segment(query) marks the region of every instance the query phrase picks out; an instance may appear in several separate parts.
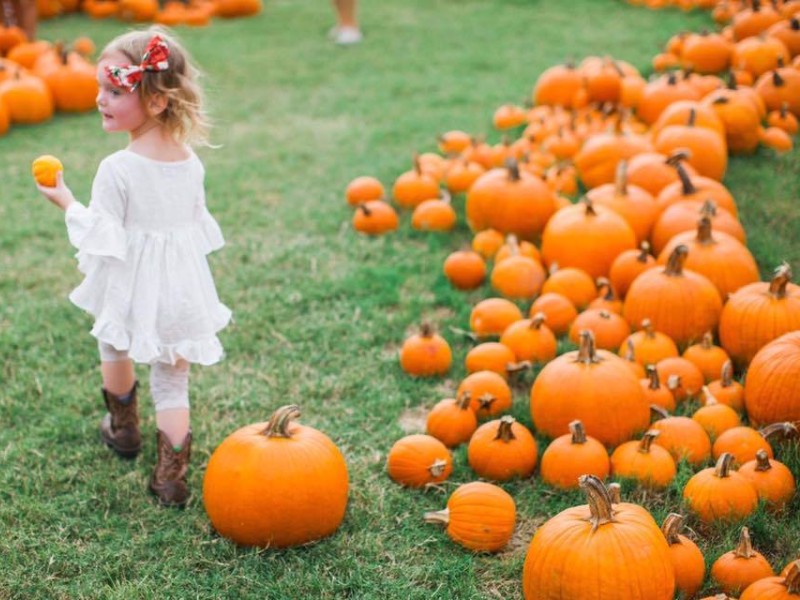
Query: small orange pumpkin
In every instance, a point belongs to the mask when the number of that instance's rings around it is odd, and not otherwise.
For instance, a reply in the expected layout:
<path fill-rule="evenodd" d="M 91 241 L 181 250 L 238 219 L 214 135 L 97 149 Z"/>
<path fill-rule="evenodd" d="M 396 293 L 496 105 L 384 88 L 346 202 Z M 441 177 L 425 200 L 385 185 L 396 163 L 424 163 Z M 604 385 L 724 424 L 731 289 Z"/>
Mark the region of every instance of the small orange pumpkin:
<path fill-rule="evenodd" d="M 531 317 L 535 317 L 539 313 L 544 313 L 547 325 L 556 336 L 562 335 L 568 332 L 571 324 L 577 316 L 578 312 L 570 299 L 560 293 L 554 292 L 546 292 L 539 296 L 532 304 L 529 313 Z"/>
<path fill-rule="evenodd" d="M 775 460 L 771 460 L 765 450 L 757 450 L 755 460 L 749 461 L 741 466 L 739 473 L 750 481 L 756 489 L 760 498 L 764 499 L 773 510 L 781 510 L 789 503 L 794 496 L 796 489 L 795 479 L 791 471 L 782 463 Z"/>
<path fill-rule="evenodd" d="M 446 340 L 434 332 L 431 326 L 427 323 L 422 325 L 420 333 L 412 335 L 404 341 L 400 351 L 400 363 L 403 370 L 410 375 L 417 377 L 424 377 L 442 375 L 449 371 L 452 361 L 452 352 Z"/>
<path fill-rule="evenodd" d="M 477 417 L 471 407 L 471 398 L 468 393 L 454 399 L 450 398 L 441 400 L 431 409 L 426 422 L 426 432 L 449 447 L 453 447 L 468 442 L 478 426 Z"/>
<path fill-rule="evenodd" d="M 788 567 L 784 576 L 768 577 L 755 582 L 746 589 L 742 594 L 739 600 L 795 600 L 800 597 L 800 561 L 795 561 Z"/>
<path fill-rule="evenodd" d="M 672 482 L 677 473 L 675 461 L 669 451 L 657 445 L 653 446 L 653 441 L 660 435 L 660 431 L 652 429 L 645 432 L 640 441 L 631 441 L 622 444 L 615 449 L 611 456 L 611 471 L 614 476 L 634 479 L 646 486 L 656 488 L 665 488 Z"/>
<path fill-rule="evenodd" d="M 416 488 L 446 480 L 452 471 L 452 458 L 449 450 L 441 441 L 429 435 L 421 434 L 413 434 L 399 439 L 391 448 L 387 456 L 387 471 L 392 480 L 404 486 Z"/>
<path fill-rule="evenodd" d="M 632 346 L 636 362 L 644 366 L 656 364 L 664 359 L 679 356 L 678 348 L 673 340 L 665 334 L 655 330 L 650 319 L 642 319 L 640 330 L 631 334 L 624 342 L 620 350 L 620 357 L 628 350 L 628 345 Z"/>
<path fill-rule="evenodd" d="M 744 387 L 738 382 L 733 379 L 733 369 L 731 361 L 727 361 L 723 366 L 721 370 L 720 378 L 709 383 L 708 386 L 710 392 L 719 402 L 729 406 L 738 412 L 744 411 Z"/>
<path fill-rule="evenodd" d="M 706 431 L 711 439 L 714 440 L 720 435 L 728 430 L 741 425 L 741 422 L 738 413 L 732 408 L 722 403 L 718 402 L 716 398 L 712 396 L 708 388 L 704 385 L 703 390 L 705 398 L 705 404 L 694 412 L 692 419 L 698 422 Z"/>
<path fill-rule="evenodd" d="M 35 180 L 41 185 L 47 187 L 55 187 L 57 182 L 57 172 L 63 172 L 63 165 L 59 159 L 51 155 L 42 155 L 35 159 L 32 164 L 32 173 Z"/>
<path fill-rule="evenodd" d="M 514 352 L 506 345 L 502 342 L 502 338 L 500 342 L 484 342 L 473 347 L 467 354 L 465 360 L 466 372 L 471 373 L 484 370 L 492 371 L 507 379 L 509 370 L 515 370 L 517 359 Z"/>
<path fill-rule="evenodd" d="M 502 233 L 494 229 L 486 229 L 476 233 L 472 242 L 472 248 L 485 259 L 492 259 L 498 250 L 503 246 L 505 239 Z"/>
<path fill-rule="evenodd" d="M 443 270 L 445 275 L 454 287 L 461 290 L 470 290 L 479 287 L 482 283 L 486 274 L 486 265 L 480 254 L 471 250 L 466 249 L 453 252 L 444 260 Z"/>
<path fill-rule="evenodd" d="M 640 380 L 646 401 L 649 406 L 654 405 L 658 406 L 668 411 L 673 411 L 676 405 L 673 393 L 667 387 L 662 386 L 658 372 L 654 365 L 646 365 L 646 371 L 647 377 Z"/>
<path fill-rule="evenodd" d="M 345 190 L 345 196 L 347 201 L 352 207 L 369 201 L 385 199 L 385 189 L 382 183 L 376 178 L 369 176 L 359 176 L 349 182 Z"/>
<path fill-rule="evenodd" d="M 586 308 L 597 295 L 597 290 L 594 279 L 584 270 L 574 267 L 563 267 L 551 263 L 549 276 L 542 286 L 542 294 L 557 293 L 565 297 L 572 303 L 573 307 L 582 310 Z"/>
<path fill-rule="evenodd" d="M 479 418 L 494 417 L 510 409 L 512 405 L 512 392 L 504 377 L 492 371 L 485 370 L 469 374 L 459 385 L 457 395 L 460 396 L 465 393 L 469 393 L 472 399 L 471 406 Z"/>
<path fill-rule="evenodd" d="M 496 481 L 505 481 L 516 477 L 525 478 L 531 476 L 537 462 L 537 445 L 533 435 L 509 414 L 497 420 L 490 421 L 480 426 L 473 435 L 469 443 L 467 454 L 469 464 L 479 477 Z"/>
<path fill-rule="evenodd" d="M 379 200 L 373 200 L 358 205 L 353 217 L 353 226 L 356 231 L 370 235 L 380 235 L 397 229 L 398 225 L 398 216 L 394 209 L 387 203 Z"/>
<path fill-rule="evenodd" d="M 650 254 L 650 245 L 646 240 L 640 244 L 639 249 L 629 249 L 619 254 L 612 263 L 609 273 L 609 280 L 614 290 L 624 299 L 631 284 L 640 274 L 656 265 L 656 258 Z"/>
<path fill-rule="evenodd" d="M 675 571 L 676 583 L 676 590 L 680 591 L 683 598 L 693 598 L 702 585 L 705 575 L 705 565 L 704 556 L 694 541 L 679 533 L 685 523 L 685 517 L 676 513 L 670 513 L 662 525 L 662 531 L 669 545 L 671 561 Z"/>
<path fill-rule="evenodd" d="M 700 424 L 688 417 L 682 416 L 671 416 L 663 409 L 652 405 L 650 410 L 661 418 L 651 425 L 651 429 L 656 429 L 662 433 L 654 442 L 667 449 L 677 462 L 684 459 L 688 461 L 693 467 L 703 466 L 711 456 L 712 445 L 707 433 Z"/>
<path fill-rule="evenodd" d="M 470 316 L 470 329 L 479 337 L 500 336 L 510 324 L 523 318 L 521 311 L 515 304 L 505 298 L 489 298 L 481 301 L 473 307 Z"/>
<path fill-rule="evenodd" d="M 767 439 L 758 430 L 745 426 L 738 426 L 729 429 L 720 435 L 714 442 L 712 448 L 713 457 L 717 459 L 724 454 L 730 454 L 737 465 L 741 466 L 747 462 L 755 459 L 758 450 L 764 450 L 771 459 L 774 455 L 772 448 Z"/>
<path fill-rule="evenodd" d="M 610 471 L 610 462 L 607 450 L 597 439 L 586 435 L 583 425 L 580 420 L 575 420 L 569 424 L 570 433 L 555 438 L 545 450 L 542 456 L 540 472 L 543 481 L 552 486 L 563 489 L 577 489 L 579 485 L 579 476 L 586 474 L 592 475 L 602 480 L 608 478 Z"/>
<path fill-rule="evenodd" d="M 742 527 L 740 534 L 738 546 L 733 550 L 721 555 L 713 564 L 710 571 L 711 577 L 725 593 L 737 595 L 754 582 L 764 578 L 774 576 L 774 571 L 764 556 L 753 548 L 747 527 Z"/>
<path fill-rule="evenodd" d="M 539 312 L 529 319 L 523 319 L 510 324 L 500 337 L 500 343 L 509 348 L 516 360 L 546 363 L 555 358 L 557 351 L 557 341 L 555 335 L 546 324 L 546 317 L 544 313 Z"/>
<path fill-rule="evenodd" d="M 683 497 L 688 506 L 705 525 L 720 521 L 734 521 L 742 519 L 755 512 L 758 505 L 758 496 L 753 486 L 748 480 L 730 469 L 735 457 L 728 453 L 723 453 L 718 459 L 715 467 L 707 468 L 695 474 L 687 483 L 683 492 Z"/>

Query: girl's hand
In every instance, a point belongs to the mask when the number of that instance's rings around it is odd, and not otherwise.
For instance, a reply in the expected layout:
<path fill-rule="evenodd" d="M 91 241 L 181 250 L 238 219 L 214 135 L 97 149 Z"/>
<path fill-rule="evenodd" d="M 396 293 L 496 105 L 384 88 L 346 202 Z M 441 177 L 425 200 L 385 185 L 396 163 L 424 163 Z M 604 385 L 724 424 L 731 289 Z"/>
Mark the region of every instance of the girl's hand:
<path fill-rule="evenodd" d="M 56 176 L 56 185 L 53 187 L 46 187 L 36 183 L 37 187 L 42 194 L 55 205 L 65 211 L 75 200 L 74 196 L 71 191 L 64 182 L 63 177 L 63 172 L 59 171 Z"/>

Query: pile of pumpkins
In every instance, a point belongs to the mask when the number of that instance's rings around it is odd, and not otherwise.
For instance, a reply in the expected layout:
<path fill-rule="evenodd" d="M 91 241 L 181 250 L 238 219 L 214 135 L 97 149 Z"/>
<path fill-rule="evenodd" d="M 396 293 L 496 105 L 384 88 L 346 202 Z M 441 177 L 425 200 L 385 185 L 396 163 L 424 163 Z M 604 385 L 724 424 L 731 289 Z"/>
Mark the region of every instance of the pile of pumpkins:
<path fill-rule="evenodd" d="M 12 124 L 35 124 L 44 122 L 52 118 L 56 112 L 82 112 L 96 110 L 96 98 L 98 91 L 96 75 L 96 65 L 89 59 L 95 50 L 95 45 L 88 37 L 79 38 L 68 48 L 61 43 L 53 44 L 43 40 L 28 43 L 23 36 L 4 36 L 5 32 L 0 31 L 0 93 L 0 136 L 4 135 Z"/>
<path fill-rule="evenodd" d="M 601 480 L 611 476 L 635 480 L 645 488 L 659 490 L 671 485 L 682 460 L 695 472 L 682 491 L 685 509 L 702 524 L 737 523 L 755 513 L 760 501 L 779 513 L 794 496 L 797 484 L 791 471 L 775 458 L 775 444 L 797 443 L 800 400 L 800 292 L 788 264 L 777 265 L 772 280 L 761 282 L 732 193 L 721 183 L 730 154 L 748 154 L 763 145 L 782 153 L 792 149 L 800 115 L 800 46 L 779 39 L 795 39 L 800 1 L 772 2 L 768 20 L 757 2 L 702 2 L 703 8 L 727 9 L 732 24 L 719 34 L 680 34 L 667 45 L 672 56 L 653 61 L 669 71 L 646 80 L 632 65 L 609 57 L 589 57 L 578 65 L 556 65 L 540 75 L 532 94 L 533 108 L 504 104 L 493 113 L 493 125 L 507 135 L 496 145 L 459 130 L 438 136 L 439 151 L 415 155 L 411 169 L 396 178 L 389 194 L 380 181 L 367 175 L 352 180 L 345 190 L 356 230 L 373 236 L 398 229 L 400 218 L 388 198 L 411 213 L 411 227 L 424 231 L 452 232 L 459 218 L 452 204 L 464 197 L 466 221 L 474 233 L 471 248 L 452 252 L 443 263 L 444 276 L 459 290 L 477 290 L 488 277 L 496 296 L 479 301 L 471 311 L 468 334 L 477 344 L 466 354 L 466 375 L 454 395 L 431 408 L 424 433 L 405 436 L 393 445 L 386 460 L 389 477 L 404 486 L 418 488 L 441 483 L 452 473 L 452 448 L 467 443 L 467 463 L 481 480 L 457 487 L 444 511 L 426 514 L 426 520 L 445 524 L 452 540 L 475 551 L 498 551 L 510 540 L 516 517 L 513 498 L 492 482 L 531 477 L 538 465 L 541 480 L 556 489 L 583 488 L 589 504 L 561 513 L 541 527 L 531 542 L 522 578 L 525 598 L 604 598 L 595 583 L 607 576 L 620 589 L 641 591 L 621 598 L 672 598 L 676 590 L 692 598 L 706 579 L 702 552 L 680 533 L 683 516 L 671 515 L 661 532 L 645 508 L 612 500 Z M 770 588 L 783 590 L 776 598 L 800 598 L 800 563 L 791 563 L 779 577 L 752 547 L 745 527 L 732 570 L 715 563 L 710 574 L 722 593 L 765 599 Z M 451 345 L 425 323 L 419 333 L 406 338 L 400 352 L 400 367 L 413 377 L 442 376 L 452 369 Z M 511 377 L 535 365 L 541 368 L 530 391 L 530 415 L 535 430 L 552 441 L 540 456 L 533 432 L 507 414 L 512 407 Z M 785 50 L 778 61 L 736 50 L 738 43 L 776 39 Z M 697 63 L 711 60 L 714 35 L 728 40 L 728 55 L 719 68 Z M 557 356 L 559 336 L 578 344 L 578 350 Z"/>
<path fill-rule="evenodd" d="M 167 0 L 163 2 L 156 0 L 37 0 L 38 18 L 47 19 L 73 12 L 82 12 L 94 19 L 116 18 L 124 21 L 139 22 L 153 22 L 169 26 L 185 25 L 192 26 L 204 26 L 209 24 L 212 17 L 233 18 L 251 16 L 259 13 L 263 8 L 262 0 Z"/>

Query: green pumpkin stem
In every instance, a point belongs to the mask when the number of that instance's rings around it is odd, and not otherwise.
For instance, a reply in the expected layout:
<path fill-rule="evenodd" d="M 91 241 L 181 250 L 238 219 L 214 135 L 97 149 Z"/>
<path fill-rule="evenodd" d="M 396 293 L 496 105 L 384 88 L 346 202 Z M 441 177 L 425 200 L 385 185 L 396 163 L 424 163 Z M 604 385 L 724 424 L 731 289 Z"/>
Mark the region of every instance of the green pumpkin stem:
<path fill-rule="evenodd" d="M 661 529 L 669 545 L 672 545 L 681 543 L 679 535 L 685 522 L 685 517 L 677 513 L 670 513 L 663 522 Z"/>
<path fill-rule="evenodd" d="M 770 471 L 772 467 L 769 457 L 766 451 L 762 449 L 759 449 L 756 454 L 756 465 L 755 470 L 761 472 Z"/>
<path fill-rule="evenodd" d="M 687 245 L 680 244 L 673 250 L 668 259 L 667 264 L 663 272 L 666 276 L 683 277 L 683 266 L 686 260 L 689 251 Z"/>
<path fill-rule="evenodd" d="M 450 510 L 446 508 L 439 511 L 428 512 L 424 513 L 424 519 L 426 523 L 443 524 L 448 525 L 450 521 Z"/>
<path fill-rule="evenodd" d="M 647 365 L 646 369 L 646 373 L 648 377 L 649 381 L 648 389 L 652 390 L 660 390 L 661 386 L 659 375 L 657 370 L 654 365 Z"/>
<path fill-rule="evenodd" d="M 655 439 L 660 435 L 660 431 L 652 429 L 644 433 L 640 441 L 638 452 L 645 454 L 649 454 L 651 446 Z"/>
<path fill-rule="evenodd" d="M 752 545 L 748 527 L 742 527 L 740 534 L 738 545 L 734 551 L 734 555 L 739 558 L 749 559 L 756 555 L 756 553 L 752 546 Z"/>
<path fill-rule="evenodd" d="M 719 478 L 728 478 L 734 460 L 734 456 L 730 453 L 724 451 L 716 462 L 714 475 Z"/>
<path fill-rule="evenodd" d="M 769 292 L 772 297 L 776 299 L 782 299 L 786 297 L 786 292 L 787 286 L 790 282 L 792 277 L 791 267 L 788 263 L 784 263 L 777 268 L 770 283 Z"/>
<path fill-rule="evenodd" d="M 512 427 L 516 421 L 514 417 L 509 415 L 501 417 L 500 421 L 495 439 L 508 443 L 516 439 Z"/>
<path fill-rule="evenodd" d="M 579 478 L 579 487 L 586 493 L 591 516 L 589 520 L 592 524 L 592 531 L 597 530 L 601 526 L 613 522 L 612 501 L 607 488 L 599 478 L 593 475 L 581 475 Z"/>
<path fill-rule="evenodd" d="M 301 413 L 299 406 L 295 405 L 286 405 L 277 409 L 272 415 L 266 427 L 261 434 L 270 437 L 283 437 L 287 438 L 291 437 L 288 428 L 291 421 L 300 417 Z"/>
<path fill-rule="evenodd" d="M 571 434 L 571 444 L 584 444 L 587 442 L 587 438 L 585 430 L 583 425 L 580 420 L 575 420 L 570 422 L 568 426 Z"/>

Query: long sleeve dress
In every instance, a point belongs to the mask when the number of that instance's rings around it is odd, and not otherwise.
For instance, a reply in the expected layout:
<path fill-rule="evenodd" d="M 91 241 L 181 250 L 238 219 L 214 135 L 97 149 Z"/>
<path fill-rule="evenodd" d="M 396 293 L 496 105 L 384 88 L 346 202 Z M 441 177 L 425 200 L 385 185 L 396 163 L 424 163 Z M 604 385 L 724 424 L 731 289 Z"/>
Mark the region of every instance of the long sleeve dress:
<path fill-rule="evenodd" d="M 216 334 L 230 322 L 231 311 L 219 300 L 206 255 L 225 244 L 218 224 L 206 209 L 203 164 L 193 152 L 187 160 L 175 162 L 156 161 L 127 150 L 121 150 L 102 160 L 95 178 L 88 207 L 78 202 L 71 204 L 65 217 L 70 242 L 77 248 L 78 268 L 86 277 L 69 296 L 73 303 L 93 315 L 95 322 L 91 332 L 97 339 L 127 353 L 138 363 L 163 362 L 173 364 L 180 358 L 204 365 L 216 363 L 222 358 L 223 348 Z"/>

